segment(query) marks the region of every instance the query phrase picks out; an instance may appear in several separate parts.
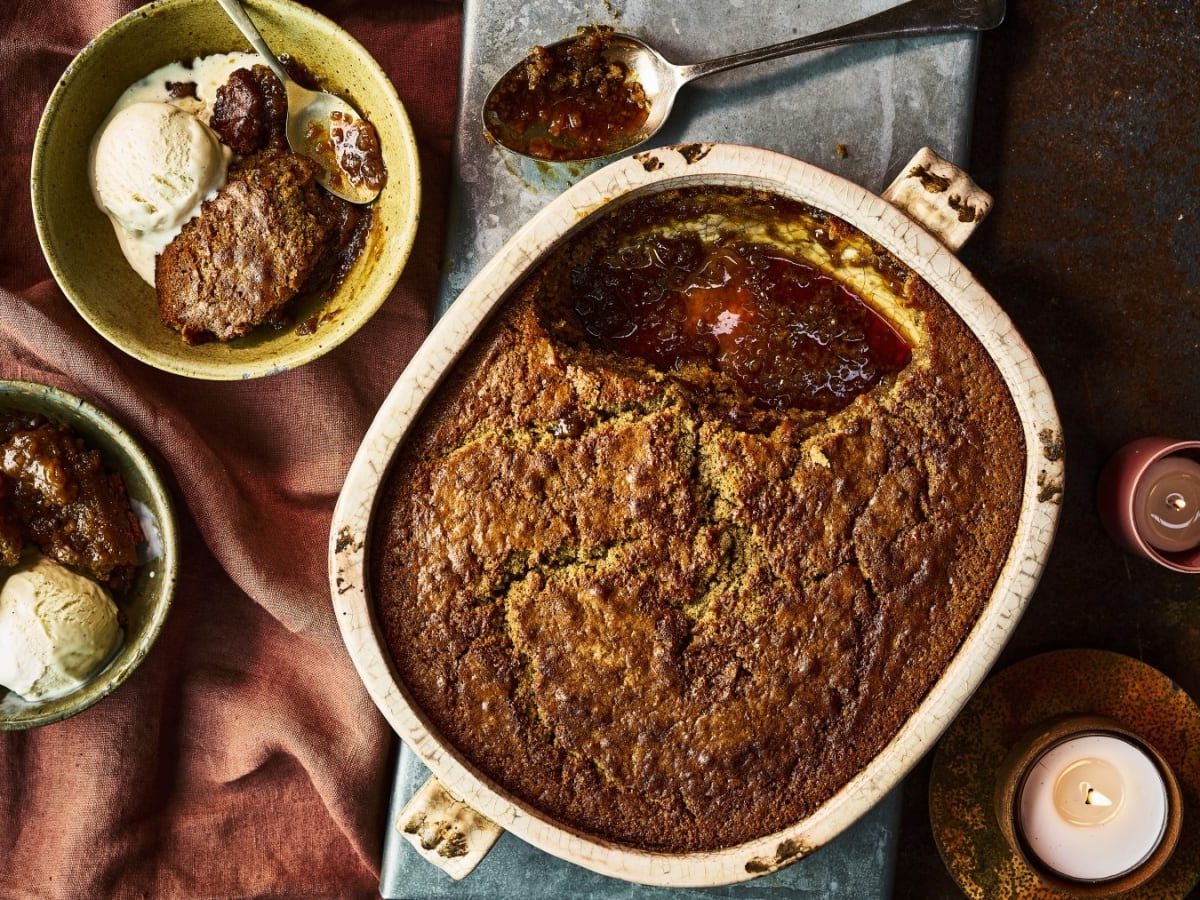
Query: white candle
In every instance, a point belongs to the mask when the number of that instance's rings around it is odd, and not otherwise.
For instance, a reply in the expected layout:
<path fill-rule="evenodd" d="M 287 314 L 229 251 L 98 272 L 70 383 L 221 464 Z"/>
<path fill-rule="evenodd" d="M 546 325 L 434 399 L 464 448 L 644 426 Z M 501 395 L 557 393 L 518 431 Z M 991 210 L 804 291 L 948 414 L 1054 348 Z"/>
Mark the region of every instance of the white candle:
<path fill-rule="evenodd" d="M 1118 735 L 1092 734 L 1068 740 L 1051 748 L 1036 761 L 1026 778 L 1019 797 L 1019 820 L 1028 849 L 1045 865 L 1068 880 L 1099 881 L 1118 877 L 1136 868 L 1150 856 L 1162 840 L 1167 822 L 1167 793 L 1164 779 L 1153 759 L 1142 748 Z"/>

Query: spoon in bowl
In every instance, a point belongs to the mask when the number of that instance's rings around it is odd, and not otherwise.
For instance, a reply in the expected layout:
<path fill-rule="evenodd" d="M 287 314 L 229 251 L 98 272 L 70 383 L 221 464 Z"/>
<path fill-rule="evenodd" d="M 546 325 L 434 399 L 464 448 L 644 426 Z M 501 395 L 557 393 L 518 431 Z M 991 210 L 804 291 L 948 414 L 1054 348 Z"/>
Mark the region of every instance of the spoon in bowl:
<path fill-rule="evenodd" d="M 347 101 L 328 92 L 310 90 L 296 83 L 266 43 L 238 0 L 216 0 L 224 12 L 283 84 L 287 97 L 286 134 L 290 148 L 296 153 L 312 159 L 322 167 L 317 181 L 331 193 L 351 203 L 368 205 L 378 196 L 387 175 L 383 172 L 376 131 Z"/>
<path fill-rule="evenodd" d="M 820 33 L 683 67 L 671 63 L 647 43 L 629 34 L 611 33 L 603 36 L 602 60 L 623 67 L 628 88 L 639 86 L 644 100 L 626 90 L 624 98 L 610 83 L 605 88 L 607 106 L 597 105 L 594 84 L 559 91 L 553 85 L 553 68 L 539 79 L 542 89 L 530 82 L 529 72 L 536 65 L 555 65 L 583 49 L 578 42 L 597 39 L 595 29 L 550 45 L 514 66 L 494 84 L 483 105 L 484 130 L 493 140 L 517 154 L 545 161 L 585 161 L 632 149 L 657 133 L 666 121 L 680 89 L 693 80 L 743 66 L 813 50 L 858 42 L 991 29 L 1003 23 L 1006 0 L 911 0 L 894 8 Z"/>

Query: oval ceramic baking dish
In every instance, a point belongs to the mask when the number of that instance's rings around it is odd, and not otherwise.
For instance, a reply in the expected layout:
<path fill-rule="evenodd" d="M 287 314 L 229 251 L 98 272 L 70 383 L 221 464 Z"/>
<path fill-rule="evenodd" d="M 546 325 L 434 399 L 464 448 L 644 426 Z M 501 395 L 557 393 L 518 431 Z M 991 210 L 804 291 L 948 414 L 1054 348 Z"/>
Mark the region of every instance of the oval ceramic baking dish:
<path fill-rule="evenodd" d="M 424 856 L 457 878 L 469 873 L 503 828 L 553 855 L 613 877 L 663 886 L 711 886 L 749 879 L 797 860 L 833 839 L 887 793 L 933 744 L 980 683 L 1016 625 L 1040 577 L 1057 523 L 1063 476 L 1059 421 L 1048 385 L 1030 351 L 1006 315 L 952 253 L 986 213 L 992 201 L 957 168 L 923 149 L 882 198 L 819 168 L 776 153 L 735 145 L 689 145 L 648 151 L 607 166 L 564 193 L 528 222 L 475 277 L 417 352 L 384 403 L 357 453 L 335 511 L 330 540 L 330 573 L 333 601 L 345 643 L 372 698 L 396 731 L 435 775 L 406 808 L 400 823 Z M 913 714 L 878 755 L 813 814 L 775 833 L 723 850 L 677 854 L 641 851 L 572 831 L 512 797 L 478 772 L 430 727 L 397 678 L 376 623 L 369 587 L 368 534 L 379 490 L 392 459 L 422 407 L 485 320 L 546 254 L 598 213 L 634 196 L 694 183 L 750 186 L 799 200 L 838 216 L 887 249 L 928 282 L 965 321 L 997 364 L 1020 415 L 1027 452 L 1023 497 L 1014 539 L 988 603 L 949 666 Z"/>

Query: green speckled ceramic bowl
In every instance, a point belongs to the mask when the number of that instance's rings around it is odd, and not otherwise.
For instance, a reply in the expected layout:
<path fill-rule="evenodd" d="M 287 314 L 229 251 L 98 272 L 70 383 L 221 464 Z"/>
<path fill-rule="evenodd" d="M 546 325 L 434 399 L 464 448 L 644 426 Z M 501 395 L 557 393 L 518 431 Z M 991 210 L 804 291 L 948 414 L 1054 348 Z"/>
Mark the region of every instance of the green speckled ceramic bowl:
<path fill-rule="evenodd" d="M 107 468 L 120 473 L 147 537 L 140 550 L 144 558 L 133 589 L 117 601 L 127 620 L 122 647 L 109 663 L 79 690 L 52 700 L 28 702 L 0 687 L 0 731 L 26 729 L 61 721 L 97 703 L 124 683 L 148 654 L 168 614 L 176 580 L 178 565 L 178 546 L 174 514 L 170 496 L 151 463 L 132 437 L 115 420 L 78 397 L 51 387 L 19 381 L 0 381 L 0 408 L 35 412 L 71 426 L 93 447 L 101 451 Z"/>
<path fill-rule="evenodd" d="M 31 172 L 32 202 L 40 243 L 57 282 L 82 316 L 105 338 L 131 355 L 155 367 L 189 377 L 216 380 L 248 379 L 278 373 L 315 359 L 341 343 L 366 323 L 390 294 L 408 258 L 417 227 L 420 193 L 417 148 L 407 114 L 386 74 L 359 43 L 328 19 L 289 0 L 246 0 L 248 11 L 275 52 L 291 54 L 317 76 L 326 89 L 342 94 L 378 128 L 390 180 L 374 206 L 376 219 L 365 251 L 336 294 L 323 304 L 317 297 L 296 309 L 295 325 L 280 331 L 264 328 L 234 342 L 188 346 L 159 320 L 154 292 L 131 269 L 120 252 L 110 221 L 94 205 L 88 178 L 88 154 L 93 135 L 121 93 L 134 82 L 166 63 L 202 55 L 250 49 L 214 0 L 159 0 L 127 15 L 96 37 L 69 65 L 49 99 L 37 133 Z M 320 313 L 320 324 L 311 335 L 298 334 L 298 325 Z"/>

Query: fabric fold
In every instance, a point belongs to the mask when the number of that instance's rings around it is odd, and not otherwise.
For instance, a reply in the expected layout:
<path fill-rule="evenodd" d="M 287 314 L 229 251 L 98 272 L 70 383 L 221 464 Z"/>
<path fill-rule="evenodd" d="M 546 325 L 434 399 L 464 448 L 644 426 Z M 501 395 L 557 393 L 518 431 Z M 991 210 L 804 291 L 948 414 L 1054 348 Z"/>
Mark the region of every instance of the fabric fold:
<path fill-rule="evenodd" d="M 137 3 L 67 0 L 54 4 L 18 2 L 0 29 L 0 113 L 7 126 L 0 143 L 0 189 L 6 240 L 0 244 L 0 378 L 45 382 L 83 396 L 111 414 L 137 437 L 172 486 L 181 535 L 181 572 L 172 612 L 152 653 L 126 685 L 92 709 L 56 726 L 0 737 L 0 891 L 2 897 L 376 896 L 392 734 L 367 695 L 341 642 L 327 592 L 326 551 L 332 508 L 354 453 L 379 404 L 428 330 L 437 287 L 458 75 L 461 14 L 458 4 L 336 0 L 311 4 L 353 34 L 381 64 L 399 91 L 416 131 L 422 169 L 423 202 L 417 240 L 405 272 L 389 299 L 362 331 L 325 357 L 290 373 L 249 382 L 210 384 L 159 372 L 123 354 L 94 333 L 58 290 L 40 253 L 28 198 L 32 142 L 42 108 L 71 54 Z"/>

